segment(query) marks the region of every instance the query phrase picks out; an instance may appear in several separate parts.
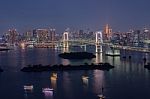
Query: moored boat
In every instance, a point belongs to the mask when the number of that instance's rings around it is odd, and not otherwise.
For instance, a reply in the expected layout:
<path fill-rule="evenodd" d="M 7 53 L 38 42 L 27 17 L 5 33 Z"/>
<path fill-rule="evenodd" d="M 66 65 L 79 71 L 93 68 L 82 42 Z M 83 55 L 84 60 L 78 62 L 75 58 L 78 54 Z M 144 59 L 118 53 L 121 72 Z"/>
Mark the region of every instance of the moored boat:
<path fill-rule="evenodd" d="M 33 90 L 33 85 L 24 85 L 24 90 Z"/>
<path fill-rule="evenodd" d="M 51 92 L 55 90 L 51 88 L 42 88 L 42 92 L 45 93 Z"/>

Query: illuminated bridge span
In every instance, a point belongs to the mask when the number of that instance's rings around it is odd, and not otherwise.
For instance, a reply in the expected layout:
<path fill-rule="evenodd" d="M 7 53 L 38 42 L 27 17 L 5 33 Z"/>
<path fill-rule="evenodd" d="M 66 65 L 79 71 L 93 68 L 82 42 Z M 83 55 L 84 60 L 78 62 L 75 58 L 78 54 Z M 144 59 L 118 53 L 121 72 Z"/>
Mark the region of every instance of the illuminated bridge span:
<path fill-rule="evenodd" d="M 69 32 L 65 31 L 63 34 L 63 38 L 62 36 L 63 39 L 59 42 L 64 43 L 69 43 L 71 45 L 76 44 L 80 44 L 78 45 L 83 44 L 93 44 L 91 45 L 95 44 L 93 45 L 98 44 L 96 45 L 103 43 L 102 32 L 100 31 L 95 32 L 96 36 L 95 35 L 95 40 L 88 39 L 84 40 L 86 39 L 69 39 Z"/>
<path fill-rule="evenodd" d="M 150 52 L 150 48 L 134 47 L 128 46 L 115 45 L 108 43 L 109 44 L 105 44 L 113 48 L 118 49 L 122 49 L 126 50 L 137 51 L 146 52 Z"/>
<path fill-rule="evenodd" d="M 66 30 L 63 34 L 62 40 L 58 41 L 52 41 L 41 43 L 30 42 L 26 42 L 25 45 L 33 45 L 37 47 L 44 47 L 48 48 L 46 47 L 55 48 L 53 47 L 57 48 L 55 47 L 68 48 L 70 46 L 78 46 L 85 47 L 86 49 L 86 45 L 95 45 L 96 47 L 96 52 L 102 52 L 102 46 L 106 46 L 109 47 L 109 50 L 112 49 L 110 50 L 119 49 L 131 50 L 135 51 L 150 52 L 150 48 L 146 48 L 136 47 L 127 46 L 115 45 L 111 43 L 107 43 L 103 42 L 102 32 L 100 31 L 95 32 L 95 40 L 91 39 L 70 39 L 69 36 L 69 32 L 67 31 Z"/>
<path fill-rule="evenodd" d="M 68 40 L 68 47 L 71 46 L 82 46 L 89 45 L 93 45 L 97 46 L 95 45 L 99 46 L 109 46 L 110 48 L 119 49 L 129 50 L 134 51 L 149 52 L 150 52 L 150 48 L 146 48 L 136 47 L 127 46 L 115 45 L 111 43 L 106 43 L 102 42 L 104 43 L 99 43 L 99 45 L 96 44 L 95 41 L 96 40 L 89 40 L 91 39 L 87 40 L 83 40 L 79 39 L 77 40 Z M 62 40 L 60 41 L 56 41 L 44 43 L 39 43 L 31 42 L 27 42 L 24 44 L 28 46 L 29 45 L 33 46 L 32 45 L 37 47 L 41 47 L 44 48 L 42 47 L 49 48 L 47 47 L 52 48 L 54 47 L 53 45 L 54 43 L 55 47 L 64 47 L 63 46 L 63 41 Z"/>
<path fill-rule="evenodd" d="M 79 46 L 83 47 L 87 45 L 95 45 L 96 47 L 99 46 L 107 46 L 114 49 L 119 49 L 117 50 L 121 49 L 134 51 L 149 52 L 150 52 L 150 48 L 135 47 L 128 46 L 114 45 L 111 43 L 99 43 L 99 45 L 96 45 L 94 40 L 88 41 L 90 40 L 69 40 L 68 43 L 68 47 L 71 46 Z M 55 45 L 55 47 L 62 47 L 63 49 L 63 41 L 54 41 L 56 42 L 51 43 L 53 42 L 43 43 L 34 43 L 34 46 L 38 47 L 42 47 L 43 49 L 43 47 L 47 48 L 50 47 L 48 48 L 53 48 L 52 44 L 54 43 Z M 25 45 L 33 45 L 33 43 L 28 43 Z"/>
<path fill-rule="evenodd" d="M 113 50 L 111 51 L 116 50 L 123 49 L 128 50 L 139 51 L 146 52 L 150 52 L 150 48 L 146 48 L 136 47 L 127 46 L 115 45 L 111 43 L 107 43 L 103 42 L 103 38 L 102 33 L 101 31 L 97 31 L 96 33 L 95 31 L 95 40 L 88 39 L 84 40 L 86 39 L 69 39 L 69 32 L 64 32 L 63 37 L 63 41 L 62 39 L 61 43 L 66 43 L 67 41 L 67 46 L 73 46 L 80 45 L 78 46 L 82 45 L 80 46 L 87 45 L 95 45 L 96 47 L 96 52 L 102 52 L 102 46 L 106 46 L 110 49 L 108 50 Z"/>

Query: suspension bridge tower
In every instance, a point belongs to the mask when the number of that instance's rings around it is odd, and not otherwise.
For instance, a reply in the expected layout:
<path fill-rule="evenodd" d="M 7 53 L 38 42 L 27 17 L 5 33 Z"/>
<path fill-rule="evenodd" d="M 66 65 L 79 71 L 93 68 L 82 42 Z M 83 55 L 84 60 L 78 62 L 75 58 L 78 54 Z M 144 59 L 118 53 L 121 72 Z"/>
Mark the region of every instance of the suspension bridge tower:
<path fill-rule="evenodd" d="M 103 43 L 103 39 L 102 32 L 100 31 L 98 31 L 94 34 L 96 34 L 96 39 L 95 43 L 96 49 L 96 53 L 101 53 L 102 51 L 102 45 L 101 44 Z"/>
<path fill-rule="evenodd" d="M 69 46 L 69 32 L 67 31 L 66 30 L 63 34 L 63 44 L 64 52 L 68 52 Z"/>

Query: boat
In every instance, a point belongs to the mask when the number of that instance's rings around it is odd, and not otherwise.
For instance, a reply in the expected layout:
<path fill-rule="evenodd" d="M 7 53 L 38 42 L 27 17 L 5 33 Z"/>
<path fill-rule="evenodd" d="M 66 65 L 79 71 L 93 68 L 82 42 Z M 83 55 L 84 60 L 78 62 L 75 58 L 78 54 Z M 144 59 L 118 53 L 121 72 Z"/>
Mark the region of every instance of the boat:
<path fill-rule="evenodd" d="M 105 96 L 103 94 L 99 94 L 101 95 L 98 95 L 99 99 L 105 99 Z"/>
<path fill-rule="evenodd" d="M 50 78 L 52 80 L 57 80 L 57 73 L 53 73 Z"/>
<path fill-rule="evenodd" d="M 52 76 L 56 78 L 57 78 L 57 73 L 53 73 Z"/>
<path fill-rule="evenodd" d="M 87 76 L 82 76 L 83 81 L 84 80 L 88 80 L 89 77 Z"/>
<path fill-rule="evenodd" d="M 82 75 L 82 80 L 84 85 L 88 85 L 89 77 L 84 75 L 83 77 Z"/>
<path fill-rule="evenodd" d="M 59 54 L 59 57 L 66 59 L 91 59 L 96 57 L 93 53 L 85 52 L 70 52 L 68 53 L 63 53 Z"/>
<path fill-rule="evenodd" d="M 42 88 L 42 92 L 45 93 L 51 92 L 55 90 L 51 88 Z"/>
<path fill-rule="evenodd" d="M 33 90 L 33 85 L 24 85 L 24 90 Z"/>

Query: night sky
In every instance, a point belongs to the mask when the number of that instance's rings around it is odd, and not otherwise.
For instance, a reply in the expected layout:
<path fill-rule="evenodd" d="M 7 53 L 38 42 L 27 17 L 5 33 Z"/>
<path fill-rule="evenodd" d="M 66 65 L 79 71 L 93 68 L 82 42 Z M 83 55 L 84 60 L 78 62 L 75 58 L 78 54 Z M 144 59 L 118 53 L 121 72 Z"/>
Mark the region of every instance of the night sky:
<path fill-rule="evenodd" d="M 132 28 L 135 29 L 143 29 L 141 28 L 146 27 L 150 28 L 150 0 L 1 0 L 0 5 L 0 34 L 4 33 L 5 32 L 10 28 L 15 28 L 21 33 L 22 33 L 28 30 L 38 28 L 47 28 L 49 27 L 56 28 L 56 31 L 60 33 L 64 31 L 67 27 L 71 28 L 73 30 L 83 29 L 85 30 L 89 28 L 89 29 L 93 31 L 102 30 L 104 25 L 108 23 L 109 24 L 110 24 L 114 31 L 127 31 Z"/>

